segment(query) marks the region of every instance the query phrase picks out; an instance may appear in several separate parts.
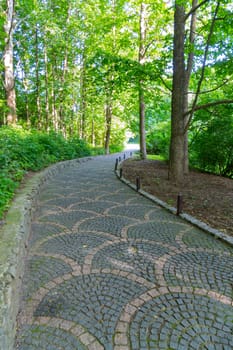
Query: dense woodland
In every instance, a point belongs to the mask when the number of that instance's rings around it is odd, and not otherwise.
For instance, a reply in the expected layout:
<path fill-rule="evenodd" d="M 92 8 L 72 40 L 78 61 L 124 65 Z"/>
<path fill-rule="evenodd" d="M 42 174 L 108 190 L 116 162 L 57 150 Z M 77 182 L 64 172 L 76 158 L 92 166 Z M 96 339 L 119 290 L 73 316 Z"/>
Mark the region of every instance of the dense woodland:
<path fill-rule="evenodd" d="M 5 126 L 61 135 L 67 140 L 76 138 L 84 140 L 87 144 L 104 149 L 107 154 L 111 149 L 118 150 L 122 147 L 127 135 L 135 138 L 139 137 L 141 158 L 145 159 L 148 153 L 162 154 L 170 163 L 169 174 L 171 180 L 180 182 L 187 173 L 190 166 L 233 178 L 233 6 L 231 0 L 152 0 L 13 0 L 2 0 L 0 7 L 0 23 L 2 30 L 0 34 L 0 66 L 1 72 L 0 97 L 0 124 L 5 133 Z"/>

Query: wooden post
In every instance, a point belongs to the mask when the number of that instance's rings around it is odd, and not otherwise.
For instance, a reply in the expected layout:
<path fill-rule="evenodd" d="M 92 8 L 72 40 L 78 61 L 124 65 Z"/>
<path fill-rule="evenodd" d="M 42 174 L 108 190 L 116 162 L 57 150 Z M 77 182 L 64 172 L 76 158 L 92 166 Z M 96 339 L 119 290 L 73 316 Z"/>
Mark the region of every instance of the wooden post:
<path fill-rule="evenodd" d="M 118 159 L 116 159 L 115 166 L 115 171 L 117 171 L 118 163 Z"/>
<path fill-rule="evenodd" d="M 183 200 L 182 195 L 180 192 L 177 197 L 177 215 L 180 215 L 182 213 L 183 209 Z"/>

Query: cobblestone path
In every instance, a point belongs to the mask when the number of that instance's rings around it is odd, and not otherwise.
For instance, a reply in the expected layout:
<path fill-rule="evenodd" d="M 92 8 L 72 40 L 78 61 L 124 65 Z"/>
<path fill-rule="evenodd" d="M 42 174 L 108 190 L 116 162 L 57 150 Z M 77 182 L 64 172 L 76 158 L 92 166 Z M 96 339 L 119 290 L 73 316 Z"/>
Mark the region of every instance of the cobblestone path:
<path fill-rule="evenodd" d="M 114 157 L 99 157 L 66 169 L 58 174 L 45 185 L 39 199 L 32 228 L 23 287 L 21 308 L 18 319 L 18 332 L 16 342 L 16 350 L 144 350 L 151 349 L 162 350 L 233 349 L 233 248 L 185 222 L 141 196 L 123 184 L 116 178 L 113 170 L 115 161 Z"/>

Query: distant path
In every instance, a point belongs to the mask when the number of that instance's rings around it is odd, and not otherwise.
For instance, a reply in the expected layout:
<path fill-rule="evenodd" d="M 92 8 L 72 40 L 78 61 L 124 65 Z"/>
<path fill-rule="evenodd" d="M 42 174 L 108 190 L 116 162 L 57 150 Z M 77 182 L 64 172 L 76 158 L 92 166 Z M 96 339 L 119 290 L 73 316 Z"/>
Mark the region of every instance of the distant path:
<path fill-rule="evenodd" d="M 140 145 L 138 144 L 126 144 L 125 149 L 127 151 L 139 151 L 140 149 Z"/>
<path fill-rule="evenodd" d="M 21 309 L 18 321 L 19 328 L 16 349 L 25 350 L 128 350 L 167 349 L 190 350 L 204 349 L 229 350 L 233 348 L 233 247 L 226 245 L 157 206 L 120 182 L 114 173 L 115 156 L 102 156 L 69 168 L 51 178 L 42 190 L 35 213 L 29 245 L 29 253 L 23 287 Z"/>

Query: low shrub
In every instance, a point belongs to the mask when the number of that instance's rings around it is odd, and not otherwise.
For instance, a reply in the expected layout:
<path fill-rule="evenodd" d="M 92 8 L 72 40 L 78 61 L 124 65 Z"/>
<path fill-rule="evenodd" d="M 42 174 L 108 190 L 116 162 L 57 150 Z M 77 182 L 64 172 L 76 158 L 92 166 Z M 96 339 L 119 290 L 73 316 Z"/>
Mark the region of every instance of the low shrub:
<path fill-rule="evenodd" d="M 219 110 L 219 114 L 216 113 L 217 117 L 210 118 L 202 127 L 198 133 L 194 136 L 190 146 L 190 163 L 193 167 L 212 173 L 231 178 L 233 178 L 233 113 L 233 108 L 223 106 L 217 110 Z M 223 113 L 226 109 L 229 113 Z"/>
<path fill-rule="evenodd" d="M 77 138 L 77 137 L 66 140 L 62 135 L 54 132 L 49 133 L 41 132 L 35 130 L 27 131 L 21 128 L 0 127 L 0 142 L 1 146 L 0 153 L 0 217 L 2 217 L 5 210 L 7 209 L 17 187 L 27 171 L 38 171 L 56 162 L 87 156 L 91 154 L 90 148 L 84 141 Z"/>

